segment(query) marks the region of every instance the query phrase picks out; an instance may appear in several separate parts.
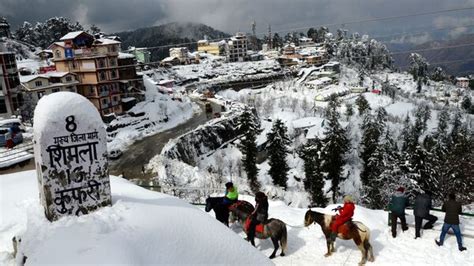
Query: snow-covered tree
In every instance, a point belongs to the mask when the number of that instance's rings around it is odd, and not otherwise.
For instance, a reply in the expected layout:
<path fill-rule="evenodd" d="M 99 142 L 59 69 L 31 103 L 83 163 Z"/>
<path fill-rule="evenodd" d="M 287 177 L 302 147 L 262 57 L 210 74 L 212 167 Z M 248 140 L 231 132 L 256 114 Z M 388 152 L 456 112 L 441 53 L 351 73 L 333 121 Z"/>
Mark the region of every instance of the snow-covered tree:
<path fill-rule="evenodd" d="M 435 81 L 442 81 L 446 79 L 446 74 L 442 67 L 436 67 L 432 74 L 431 79 Z"/>
<path fill-rule="evenodd" d="M 413 77 L 414 82 L 419 80 L 419 78 L 425 78 L 428 74 L 428 67 L 429 65 L 427 61 L 424 57 L 417 53 L 411 53 L 409 57 L 410 65 L 410 66 L 409 70 Z"/>
<path fill-rule="evenodd" d="M 370 110 L 370 106 L 369 103 L 363 95 L 364 94 L 360 94 L 356 100 L 355 103 L 357 106 L 359 113 L 360 116 L 362 116 L 364 115 L 366 111 Z"/>
<path fill-rule="evenodd" d="M 260 188 L 260 184 L 257 179 L 258 174 L 257 161 L 257 155 L 256 134 L 260 131 L 260 127 L 253 114 L 250 110 L 246 109 L 240 118 L 239 123 L 237 129 L 243 133 L 239 147 L 243 155 L 242 160 L 243 167 L 246 173 L 247 177 L 248 183 L 253 193 L 259 192 Z"/>
<path fill-rule="evenodd" d="M 323 140 L 322 158 L 324 159 L 322 167 L 327 174 L 325 179 L 331 180 L 332 201 L 335 202 L 339 194 L 339 185 L 346 177 L 341 173 L 346 162 L 345 154 L 347 153 L 350 147 L 350 143 L 345 130 L 339 122 L 340 116 L 338 110 L 339 103 L 334 96 L 330 101 L 325 112 L 325 130 L 324 132 L 325 136 Z"/>
<path fill-rule="evenodd" d="M 52 43 L 59 40 L 61 37 L 70 32 L 84 30 L 84 29 L 78 22 L 72 23 L 69 19 L 62 17 L 55 17 L 48 19 L 45 23 L 37 22 L 33 27 L 31 23 L 26 22 L 14 33 L 17 39 L 31 44 L 37 46 L 44 48 L 48 47 Z"/>
<path fill-rule="evenodd" d="M 322 144 L 318 137 L 314 139 L 309 139 L 306 143 L 302 145 L 298 151 L 299 156 L 304 162 L 304 170 L 305 174 L 304 185 L 306 191 L 310 194 L 310 198 L 312 205 L 316 205 L 318 206 L 325 207 L 327 203 L 327 199 L 324 192 L 324 176 L 322 172 L 321 166 L 322 162 L 321 154 Z"/>
<path fill-rule="evenodd" d="M 287 187 L 287 181 L 288 177 L 287 174 L 290 169 L 286 160 L 286 157 L 289 152 L 289 148 L 288 147 L 291 142 L 287 134 L 287 128 L 279 118 L 273 123 L 272 130 L 267 135 L 267 149 L 269 157 L 269 162 L 270 168 L 268 172 L 272 178 L 275 185 L 278 185 L 286 189 Z"/>
<path fill-rule="evenodd" d="M 364 117 L 364 121 L 361 127 L 363 134 L 360 146 L 361 147 L 360 156 L 363 162 L 362 169 L 360 176 L 364 191 L 364 197 L 371 207 L 378 207 L 373 204 L 380 201 L 377 190 L 379 178 L 384 169 L 381 165 L 385 150 L 381 149 L 381 138 L 384 132 L 387 118 L 387 113 L 383 107 L 376 109 L 376 115 L 368 114 Z"/>

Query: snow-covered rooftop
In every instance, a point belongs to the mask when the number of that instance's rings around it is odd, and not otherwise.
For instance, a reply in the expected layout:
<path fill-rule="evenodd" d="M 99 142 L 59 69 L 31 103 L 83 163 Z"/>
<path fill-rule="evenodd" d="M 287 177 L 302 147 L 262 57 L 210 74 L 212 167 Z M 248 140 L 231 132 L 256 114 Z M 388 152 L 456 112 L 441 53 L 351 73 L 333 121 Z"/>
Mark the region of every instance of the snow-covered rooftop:
<path fill-rule="evenodd" d="M 120 44 L 121 42 L 115 40 L 104 38 L 100 38 L 102 39 L 96 39 L 96 41 L 100 42 L 95 44 L 97 45 L 103 45 L 116 44 Z"/>
<path fill-rule="evenodd" d="M 136 57 L 132 54 L 128 53 L 119 52 L 118 58 L 121 59 L 131 58 L 135 58 Z"/>
<path fill-rule="evenodd" d="M 50 72 L 47 72 L 43 74 L 34 75 L 20 76 L 20 82 L 23 83 L 29 82 L 37 78 L 44 78 L 55 77 L 59 78 L 63 77 L 68 74 L 72 74 L 73 73 L 65 72 L 61 72 L 54 71 Z"/>
<path fill-rule="evenodd" d="M 82 31 L 76 31 L 74 32 L 70 32 L 65 35 L 59 39 L 61 40 L 61 41 L 74 39 L 75 38 L 81 34 L 84 33 L 88 34 L 86 32 Z"/>

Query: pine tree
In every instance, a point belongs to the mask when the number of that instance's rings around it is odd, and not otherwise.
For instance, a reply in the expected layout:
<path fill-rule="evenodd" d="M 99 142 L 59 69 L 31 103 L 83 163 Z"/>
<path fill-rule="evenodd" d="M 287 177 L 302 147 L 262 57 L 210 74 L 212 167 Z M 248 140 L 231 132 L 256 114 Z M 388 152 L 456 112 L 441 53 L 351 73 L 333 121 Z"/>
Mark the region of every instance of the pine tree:
<path fill-rule="evenodd" d="M 357 105 L 359 113 L 360 116 L 364 115 L 366 111 L 370 110 L 370 106 L 368 102 L 363 95 L 364 94 L 360 94 L 358 98 L 356 99 L 355 104 Z"/>
<path fill-rule="evenodd" d="M 311 139 L 307 141 L 308 142 L 302 145 L 298 152 L 299 155 L 304 162 L 304 170 L 305 174 L 304 185 L 306 191 L 310 194 L 310 198 L 312 205 L 316 205 L 318 206 L 325 207 L 327 203 L 327 198 L 326 198 L 323 190 L 324 188 L 324 178 L 321 167 L 322 160 L 321 155 L 322 144 L 320 140 L 316 137 L 315 139 Z"/>
<path fill-rule="evenodd" d="M 247 176 L 248 183 L 253 193 L 259 192 L 260 188 L 260 184 L 257 179 L 258 174 L 257 161 L 256 163 L 257 155 L 256 134 L 260 131 L 260 127 L 251 111 L 247 109 L 242 115 L 239 120 L 238 130 L 243 133 L 243 137 L 241 138 L 241 142 L 239 147 L 243 155 L 242 159 L 242 163 Z"/>
<path fill-rule="evenodd" d="M 472 104 L 471 99 L 467 94 L 463 99 L 462 103 L 461 104 L 462 108 L 466 110 L 468 112 L 470 111 Z"/>
<path fill-rule="evenodd" d="M 381 138 L 385 129 L 385 126 L 387 118 L 387 111 L 383 108 L 378 108 L 375 115 L 367 114 L 361 129 L 364 131 L 361 142 L 362 151 L 360 153 L 363 163 L 363 167 L 360 176 L 364 191 L 364 197 L 369 204 L 370 207 L 377 208 L 380 201 L 378 190 L 379 185 L 379 177 L 384 170 L 382 166 L 381 167 L 383 157 L 385 152 L 384 148 L 381 144 Z"/>
<path fill-rule="evenodd" d="M 287 187 L 287 181 L 288 177 L 287 174 L 290 168 L 287 163 L 286 158 L 287 154 L 289 153 L 288 146 L 291 142 L 287 135 L 287 128 L 279 118 L 273 123 L 272 130 L 267 135 L 267 143 L 269 158 L 269 162 L 270 168 L 268 172 L 272 178 L 275 185 L 278 185 L 286 189 Z"/>
<path fill-rule="evenodd" d="M 343 167 L 346 162 L 345 154 L 349 149 L 350 143 L 345 130 L 342 127 L 339 122 L 340 115 L 337 110 L 339 104 L 336 98 L 332 98 L 329 103 L 325 113 L 325 136 L 323 140 L 323 147 L 322 154 L 324 159 L 322 168 L 327 174 L 326 179 L 331 180 L 332 201 L 335 202 L 339 194 L 339 185 L 345 178 L 342 174 Z"/>
<path fill-rule="evenodd" d="M 346 109 L 345 114 L 348 118 L 352 116 L 354 113 L 353 107 L 352 104 L 348 103 L 346 103 Z"/>

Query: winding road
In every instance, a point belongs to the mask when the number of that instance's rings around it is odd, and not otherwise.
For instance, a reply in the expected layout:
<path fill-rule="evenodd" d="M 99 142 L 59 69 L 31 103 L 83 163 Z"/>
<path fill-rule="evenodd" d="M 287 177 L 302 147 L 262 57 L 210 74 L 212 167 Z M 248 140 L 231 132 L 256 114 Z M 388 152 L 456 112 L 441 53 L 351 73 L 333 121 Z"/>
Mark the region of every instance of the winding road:
<path fill-rule="evenodd" d="M 145 179 L 150 179 L 153 175 L 149 173 L 143 173 L 142 169 L 155 155 L 159 154 L 164 146 L 168 141 L 194 129 L 212 119 L 211 114 L 221 111 L 221 107 L 212 103 L 213 113 L 206 113 L 204 109 L 204 104 L 198 102 L 201 108 L 201 112 L 199 114 L 195 114 L 192 118 L 176 127 L 144 138 L 135 142 L 124 151 L 122 156 L 116 160 L 109 161 L 109 170 L 111 175 L 119 175 L 123 174 L 125 178 L 130 179 L 134 178 Z"/>

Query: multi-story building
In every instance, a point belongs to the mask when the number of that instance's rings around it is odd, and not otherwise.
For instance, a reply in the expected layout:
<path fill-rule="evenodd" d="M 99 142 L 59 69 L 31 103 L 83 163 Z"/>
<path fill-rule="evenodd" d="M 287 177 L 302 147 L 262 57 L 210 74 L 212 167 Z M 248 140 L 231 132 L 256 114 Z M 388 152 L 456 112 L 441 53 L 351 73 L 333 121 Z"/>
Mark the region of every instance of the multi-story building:
<path fill-rule="evenodd" d="M 144 91 L 143 76 L 136 73 L 136 58 L 133 54 L 125 53 L 119 53 L 118 59 L 119 73 L 120 80 L 119 81 L 119 87 L 123 98 L 128 98 L 133 97 L 139 101 L 144 100 Z"/>
<path fill-rule="evenodd" d="M 225 41 L 223 42 L 210 42 L 207 40 L 200 40 L 197 42 L 198 48 L 198 52 L 201 52 L 210 54 L 218 56 L 225 55 L 225 50 L 226 52 L 225 45 Z"/>
<path fill-rule="evenodd" d="M 45 95 L 61 91 L 77 92 L 77 87 L 76 87 L 79 83 L 76 79 L 76 75 L 68 72 L 48 72 L 40 75 L 21 76 L 20 81 L 24 92 L 29 95 L 28 100 L 32 101 L 32 104 L 35 105 L 39 99 Z"/>
<path fill-rule="evenodd" d="M 126 52 L 133 54 L 138 62 L 145 64 L 150 63 L 151 61 L 151 53 L 147 48 L 143 48 L 129 47 L 129 50 Z"/>
<path fill-rule="evenodd" d="M 187 47 L 178 47 L 174 48 L 171 48 L 169 49 L 169 53 L 171 58 L 177 58 L 180 62 L 181 64 L 185 64 L 189 63 L 190 58 L 189 57 L 189 51 Z"/>
<path fill-rule="evenodd" d="M 21 105 L 22 99 L 20 92 L 20 83 L 16 61 L 14 53 L 8 52 L 0 52 L 0 116 L 11 117 Z"/>
<path fill-rule="evenodd" d="M 248 41 L 246 36 L 245 33 L 238 32 L 235 36 L 231 37 L 231 39 L 228 43 L 228 61 L 231 62 L 241 62 L 247 60 Z"/>
<path fill-rule="evenodd" d="M 469 79 L 465 77 L 456 77 L 455 80 L 456 86 L 457 86 L 461 88 L 468 88 L 469 86 Z"/>
<path fill-rule="evenodd" d="M 49 47 L 53 52 L 53 60 L 55 63 L 57 71 L 64 72 L 71 72 L 75 74 L 79 83 L 76 88 L 78 92 L 89 99 L 96 107 L 102 116 L 108 115 L 112 113 L 122 114 L 121 97 L 121 93 L 119 83 L 118 57 L 120 48 L 120 42 L 115 40 L 107 39 L 96 39 L 91 35 L 83 31 L 71 32 L 62 37 L 59 42 L 55 42 Z"/>

